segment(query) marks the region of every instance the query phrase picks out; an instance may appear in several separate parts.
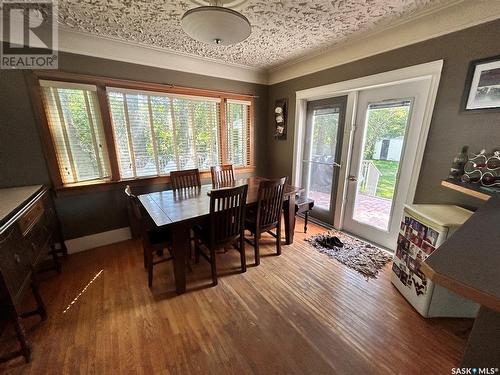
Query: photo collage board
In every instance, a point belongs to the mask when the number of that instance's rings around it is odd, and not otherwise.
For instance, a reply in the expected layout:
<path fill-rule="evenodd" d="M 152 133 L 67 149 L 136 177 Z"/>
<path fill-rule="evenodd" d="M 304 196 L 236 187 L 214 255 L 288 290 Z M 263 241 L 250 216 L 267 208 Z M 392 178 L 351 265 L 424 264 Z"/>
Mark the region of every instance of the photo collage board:
<path fill-rule="evenodd" d="M 417 296 L 421 296 L 426 294 L 428 285 L 428 281 L 420 269 L 421 263 L 435 250 L 439 235 L 438 232 L 409 216 L 406 215 L 401 223 L 400 231 L 398 238 L 397 248 L 392 270 L 404 286 L 414 290 Z"/>

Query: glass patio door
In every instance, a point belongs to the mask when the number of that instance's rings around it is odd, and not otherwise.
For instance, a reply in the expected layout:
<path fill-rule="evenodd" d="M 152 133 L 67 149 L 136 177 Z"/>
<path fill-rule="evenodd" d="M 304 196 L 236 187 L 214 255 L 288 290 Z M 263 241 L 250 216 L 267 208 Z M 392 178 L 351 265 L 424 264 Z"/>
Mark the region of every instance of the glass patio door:
<path fill-rule="evenodd" d="M 378 88 L 364 90 L 359 93 L 356 120 L 356 126 L 352 148 L 351 165 L 347 182 L 348 186 L 347 200 L 345 207 L 343 229 L 365 239 L 390 249 L 394 248 L 404 205 L 407 199 L 421 126 L 423 119 L 429 87 L 427 79 Z"/>
<path fill-rule="evenodd" d="M 302 184 L 308 197 L 314 199 L 315 207 L 310 215 L 323 222 L 333 225 L 337 185 L 339 173 L 342 144 L 342 138 L 344 126 L 347 96 L 311 101 L 307 105 L 307 112 L 302 174 Z"/>

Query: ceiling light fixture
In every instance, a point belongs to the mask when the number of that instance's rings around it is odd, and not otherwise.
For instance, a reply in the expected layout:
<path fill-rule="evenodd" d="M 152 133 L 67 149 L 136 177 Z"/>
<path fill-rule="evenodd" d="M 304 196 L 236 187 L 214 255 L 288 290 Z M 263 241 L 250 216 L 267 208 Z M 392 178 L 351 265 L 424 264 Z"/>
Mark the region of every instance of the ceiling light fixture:
<path fill-rule="evenodd" d="M 247 18 L 243 15 L 235 10 L 216 5 L 209 5 L 195 8 L 188 10 L 183 16 L 181 20 L 182 29 L 193 39 L 209 44 L 224 45 L 230 45 L 238 43 L 248 38 L 251 33 L 251 26 Z"/>

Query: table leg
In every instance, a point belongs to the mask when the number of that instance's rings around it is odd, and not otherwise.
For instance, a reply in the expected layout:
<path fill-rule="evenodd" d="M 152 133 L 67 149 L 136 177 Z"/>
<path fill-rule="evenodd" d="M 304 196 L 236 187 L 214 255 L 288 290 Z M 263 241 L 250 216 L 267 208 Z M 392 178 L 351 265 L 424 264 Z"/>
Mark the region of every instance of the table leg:
<path fill-rule="evenodd" d="M 173 261 L 176 289 L 177 294 L 183 294 L 186 290 L 186 255 L 189 249 L 190 243 L 190 230 L 189 226 L 179 224 L 172 227 L 172 249 L 174 258 Z"/>
<path fill-rule="evenodd" d="M 295 228 L 295 196 L 291 195 L 284 203 L 284 217 L 286 244 L 288 245 L 293 243 L 294 232 Z"/>

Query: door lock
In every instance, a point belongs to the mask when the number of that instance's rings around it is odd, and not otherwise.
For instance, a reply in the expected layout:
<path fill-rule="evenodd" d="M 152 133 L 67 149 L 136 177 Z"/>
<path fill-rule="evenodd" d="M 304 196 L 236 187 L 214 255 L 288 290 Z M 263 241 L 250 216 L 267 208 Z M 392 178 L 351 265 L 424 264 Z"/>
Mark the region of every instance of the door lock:
<path fill-rule="evenodd" d="M 348 175 L 348 180 L 352 182 L 356 182 L 357 181 L 357 177 L 352 175 L 350 175 L 349 177 Z"/>

